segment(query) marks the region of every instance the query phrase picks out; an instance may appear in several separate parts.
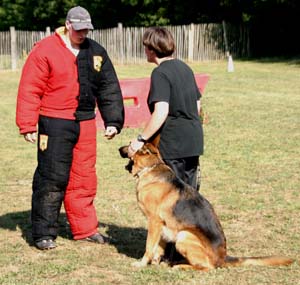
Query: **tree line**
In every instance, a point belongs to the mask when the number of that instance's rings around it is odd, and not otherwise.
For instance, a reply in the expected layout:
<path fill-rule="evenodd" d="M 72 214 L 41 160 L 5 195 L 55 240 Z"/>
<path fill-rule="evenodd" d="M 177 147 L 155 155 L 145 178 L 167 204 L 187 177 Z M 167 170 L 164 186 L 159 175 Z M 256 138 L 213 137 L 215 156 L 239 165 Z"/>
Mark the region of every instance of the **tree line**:
<path fill-rule="evenodd" d="M 93 0 L 89 1 L 83 0 L 0 0 L 0 30 L 4 31 L 13 26 L 19 30 L 44 30 L 48 26 L 53 30 L 64 23 L 67 12 L 71 7 L 78 5 L 85 7 L 91 14 L 95 29 L 103 29 L 115 27 L 120 23 L 125 27 L 143 27 L 159 25 L 182 25 L 206 23 L 219 23 L 223 21 L 238 25 L 244 24 L 249 28 L 252 46 L 252 55 L 257 56 L 294 56 L 300 54 L 300 45 L 297 40 L 300 25 L 300 1 L 296 0 L 183 0 Z"/>

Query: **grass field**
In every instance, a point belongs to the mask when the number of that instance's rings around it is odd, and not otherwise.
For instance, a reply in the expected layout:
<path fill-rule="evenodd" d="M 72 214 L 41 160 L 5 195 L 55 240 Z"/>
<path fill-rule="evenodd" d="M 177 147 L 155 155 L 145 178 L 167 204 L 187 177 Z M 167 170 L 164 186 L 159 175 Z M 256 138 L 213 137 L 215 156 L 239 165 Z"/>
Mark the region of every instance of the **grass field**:
<path fill-rule="evenodd" d="M 227 62 L 208 62 L 190 65 L 196 73 L 209 73 L 210 79 L 203 97 L 204 110 L 209 120 L 204 126 L 205 136 L 205 153 L 201 158 L 202 178 L 201 193 L 210 200 L 219 216 L 227 238 L 228 254 L 235 256 L 285 255 L 300 260 L 300 153 L 300 60 L 271 62 L 234 61 L 235 72 L 227 73 Z M 208 272 L 182 271 L 153 265 L 143 269 L 132 268 L 131 263 L 140 258 L 144 252 L 146 233 L 146 221 L 136 204 L 134 179 L 124 170 L 125 160 L 119 157 L 118 148 L 140 133 L 138 129 L 124 129 L 120 135 L 111 141 L 105 140 L 99 130 L 97 171 L 98 175 L 98 193 L 95 202 L 101 226 L 100 231 L 111 238 L 111 243 L 104 246 L 72 241 L 70 232 L 63 209 L 60 218 L 60 232 L 57 242 L 57 249 L 47 252 L 42 252 L 31 246 L 30 212 L 32 175 L 36 166 L 36 146 L 25 142 L 18 132 L 15 122 L 15 102 L 20 72 L 2 72 L 0 74 L 0 158 L 0 284 L 10 285 L 41 284 L 53 285 L 106 284 L 163 284 L 254 285 L 268 284 L 293 285 L 300 284 L 300 266 L 298 262 L 289 267 L 256 267 L 219 269 Z M 149 76 L 154 65 L 141 66 L 115 66 L 120 79 Z"/>

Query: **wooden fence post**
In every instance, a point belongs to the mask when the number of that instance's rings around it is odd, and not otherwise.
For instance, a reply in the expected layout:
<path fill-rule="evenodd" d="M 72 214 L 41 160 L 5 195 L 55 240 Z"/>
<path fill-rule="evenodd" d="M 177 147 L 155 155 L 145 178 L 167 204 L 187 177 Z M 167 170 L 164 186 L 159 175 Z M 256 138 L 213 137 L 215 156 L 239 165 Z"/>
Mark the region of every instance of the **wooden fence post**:
<path fill-rule="evenodd" d="M 193 61 L 194 42 L 194 32 L 195 29 L 194 26 L 193 22 L 190 26 L 190 27 L 188 31 L 189 31 L 188 42 L 188 61 L 191 62 Z"/>
<path fill-rule="evenodd" d="M 15 27 L 11 26 L 13 27 L 10 27 L 10 31 L 11 45 L 11 68 L 12 70 L 16 70 L 17 68 L 17 51 L 16 38 L 16 34 Z"/>
<path fill-rule="evenodd" d="M 124 58 L 124 54 L 123 50 L 124 52 L 123 45 L 123 27 L 122 23 L 118 23 L 118 34 L 119 44 L 119 48 L 120 54 L 119 52 L 120 57 L 119 61 L 123 64 Z"/>
<path fill-rule="evenodd" d="M 229 48 L 227 36 L 226 25 L 225 21 L 223 19 L 222 24 L 223 28 L 223 32 L 225 44 L 226 56 L 229 57 L 230 53 Z"/>
<path fill-rule="evenodd" d="M 47 27 L 46 28 L 46 36 L 50 36 L 51 35 L 51 31 L 49 26 Z"/>

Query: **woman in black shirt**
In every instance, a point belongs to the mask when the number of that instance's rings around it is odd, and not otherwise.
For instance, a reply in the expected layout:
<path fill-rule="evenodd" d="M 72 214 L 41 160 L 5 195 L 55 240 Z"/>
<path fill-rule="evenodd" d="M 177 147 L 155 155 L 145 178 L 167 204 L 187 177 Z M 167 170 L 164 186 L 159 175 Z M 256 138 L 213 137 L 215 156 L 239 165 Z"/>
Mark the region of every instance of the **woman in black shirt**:
<path fill-rule="evenodd" d="M 147 102 L 151 113 L 151 118 L 140 135 L 131 141 L 129 155 L 133 155 L 136 151 L 142 147 L 144 143 L 158 134 L 160 138 L 158 146 L 161 155 L 164 160 L 174 171 L 178 177 L 195 188 L 197 188 L 197 169 L 199 161 L 199 156 L 203 154 L 203 130 L 199 115 L 200 111 L 200 101 L 201 95 L 195 80 L 194 74 L 190 67 L 182 61 L 174 58 L 175 44 L 172 34 L 166 29 L 161 27 L 153 27 L 147 29 L 143 36 L 143 42 L 148 62 L 154 63 L 158 66 L 152 71 L 150 90 Z"/>

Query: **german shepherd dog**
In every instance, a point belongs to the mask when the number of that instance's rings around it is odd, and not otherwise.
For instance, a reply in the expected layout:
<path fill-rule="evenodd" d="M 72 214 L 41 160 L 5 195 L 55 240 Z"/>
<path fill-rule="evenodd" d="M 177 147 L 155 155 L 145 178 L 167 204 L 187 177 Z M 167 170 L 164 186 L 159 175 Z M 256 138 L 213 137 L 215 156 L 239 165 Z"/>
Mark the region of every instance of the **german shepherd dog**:
<path fill-rule="evenodd" d="M 228 256 L 226 249 L 226 239 L 222 227 L 216 214 L 212 206 L 199 192 L 176 177 L 175 173 L 164 162 L 161 157 L 157 148 L 152 143 L 146 143 L 143 147 L 134 154 L 125 168 L 137 179 L 136 192 L 138 204 L 148 221 L 148 229 L 146 245 L 146 250 L 141 261 L 133 263 L 133 266 L 142 267 L 148 264 L 159 264 L 164 254 L 166 243 L 170 242 L 175 243 L 176 250 L 185 258 L 185 262 L 180 264 L 173 264 L 174 267 L 185 269 L 193 269 L 206 271 L 213 268 L 222 267 L 254 265 L 267 265 L 271 266 L 288 265 L 294 262 L 294 260 L 286 257 L 273 256 L 267 257 L 244 257 L 240 258 Z M 120 155 L 124 158 L 128 158 L 128 146 L 124 146 L 119 148 Z"/>

